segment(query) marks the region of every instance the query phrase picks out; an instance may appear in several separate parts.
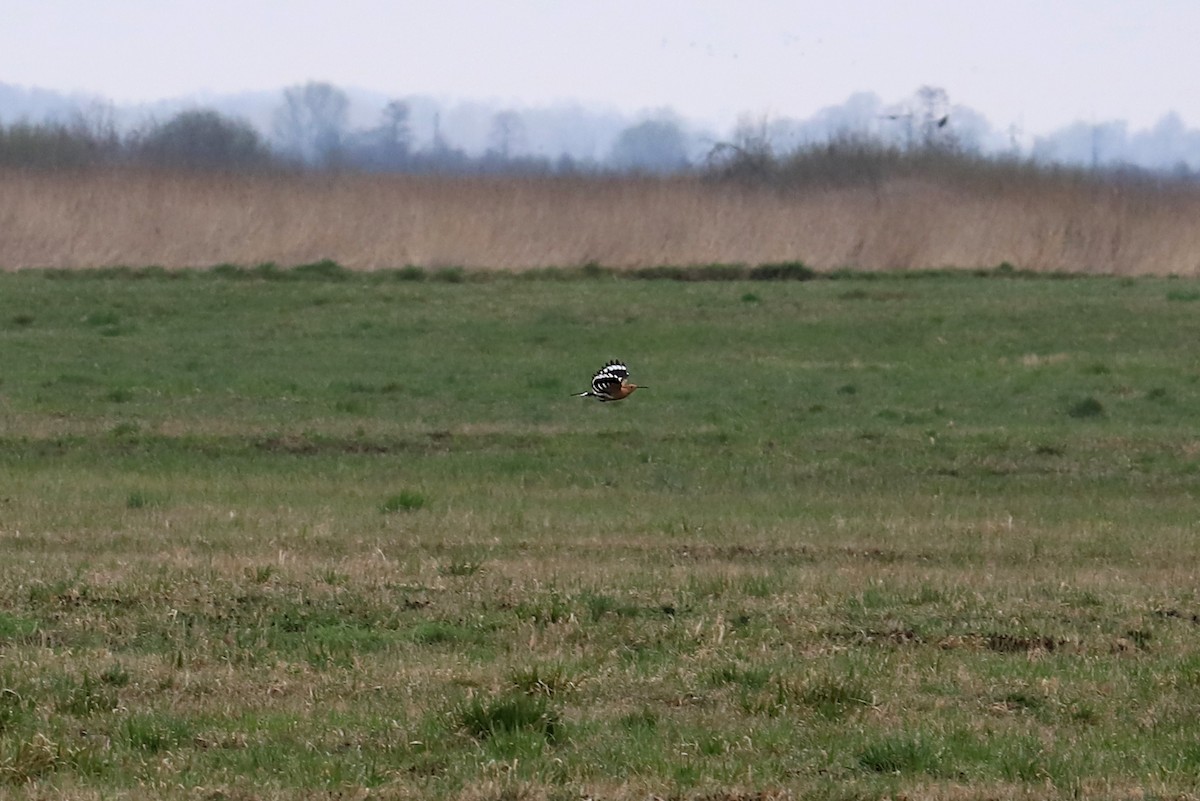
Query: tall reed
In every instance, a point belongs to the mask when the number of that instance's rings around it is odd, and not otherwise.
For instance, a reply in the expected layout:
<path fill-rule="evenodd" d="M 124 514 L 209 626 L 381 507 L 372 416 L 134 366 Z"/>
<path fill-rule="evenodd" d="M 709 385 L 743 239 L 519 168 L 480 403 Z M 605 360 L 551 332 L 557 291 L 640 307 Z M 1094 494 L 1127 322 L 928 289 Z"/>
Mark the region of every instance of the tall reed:
<path fill-rule="evenodd" d="M 368 270 L 409 265 L 515 269 L 597 263 L 612 267 L 801 261 L 818 269 L 980 268 L 1007 262 L 1022 269 L 1117 274 L 1200 274 L 1200 190 L 1056 178 L 1031 172 L 958 178 L 934 171 L 885 174 L 860 181 L 810 181 L 784 185 L 693 177 L 464 177 L 344 174 L 238 174 L 167 172 L 129 169 L 52 171 L 0 169 L 0 268 L 129 266 L 198 267 L 221 263 L 290 265 L 330 258 L 350 268 Z"/>

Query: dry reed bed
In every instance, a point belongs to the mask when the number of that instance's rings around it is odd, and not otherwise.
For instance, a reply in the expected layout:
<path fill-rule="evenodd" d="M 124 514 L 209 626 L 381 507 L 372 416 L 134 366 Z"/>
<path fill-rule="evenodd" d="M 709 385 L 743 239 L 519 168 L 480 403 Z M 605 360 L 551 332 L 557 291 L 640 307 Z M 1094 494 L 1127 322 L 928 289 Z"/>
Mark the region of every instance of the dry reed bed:
<path fill-rule="evenodd" d="M 1024 269 L 1121 274 L 1200 275 L 1200 192 L 1091 184 L 1075 181 L 961 181 L 894 178 L 873 186 L 791 188 L 783 191 L 687 178 L 559 178 L 326 175 L 233 175 L 158 173 L 130 170 L 60 173 L 0 171 L 0 264 L 1 268 L 126 266 L 202 267 L 219 263 L 292 265 L 329 258 L 356 270 L 416 265 L 519 269 L 597 263 L 612 267 L 801 261 L 818 269 L 853 268 L 868 270 L 993 266 L 1005 261 Z"/>

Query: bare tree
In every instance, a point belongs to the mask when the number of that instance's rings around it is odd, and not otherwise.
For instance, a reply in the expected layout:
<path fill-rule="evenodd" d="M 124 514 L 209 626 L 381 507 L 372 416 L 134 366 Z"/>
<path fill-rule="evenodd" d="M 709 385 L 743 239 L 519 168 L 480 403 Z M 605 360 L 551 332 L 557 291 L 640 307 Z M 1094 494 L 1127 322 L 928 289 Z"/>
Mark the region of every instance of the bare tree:
<path fill-rule="evenodd" d="M 918 128 L 922 147 L 929 150 L 953 149 L 956 143 L 953 131 L 949 127 L 950 100 L 945 89 L 926 85 L 917 90 L 916 97 L 915 121 Z"/>
<path fill-rule="evenodd" d="M 524 144 L 525 132 L 523 121 L 518 113 L 512 110 L 506 110 L 498 113 L 493 116 L 489 138 L 491 142 L 493 152 L 502 160 L 509 160 L 513 155 L 514 151 L 518 149 Z"/>
<path fill-rule="evenodd" d="M 311 82 L 291 87 L 284 91 L 284 102 L 276 111 L 274 119 L 274 131 L 284 150 L 308 163 L 327 165 L 336 160 L 346 129 L 349 105 L 349 99 L 344 92 L 328 83 Z"/>
<path fill-rule="evenodd" d="M 78 139 L 90 142 L 94 153 L 100 157 L 111 157 L 121 150 L 121 140 L 116 121 L 116 107 L 109 101 L 95 100 L 75 109 L 72 113 L 67 127 Z"/>
<path fill-rule="evenodd" d="M 382 122 L 380 128 L 381 141 L 388 155 L 392 161 L 401 161 L 407 157 L 411 148 L 412 138 L 411 128 L 409 124 L 410 110 L 408 103 L 400 100 L 392 100 L 385 105 L 382 114 Z"/>
<path fill-rule="evenodd" d="M 706 155 L 707 166 L 726 175 L 747 178 L 768 176 L 775 163 L 774 148 L 771 137 L 769 119 L 764 115 L 758 118 L 744 113 L 739 118 L 729 141 L 717 141 Z"/>

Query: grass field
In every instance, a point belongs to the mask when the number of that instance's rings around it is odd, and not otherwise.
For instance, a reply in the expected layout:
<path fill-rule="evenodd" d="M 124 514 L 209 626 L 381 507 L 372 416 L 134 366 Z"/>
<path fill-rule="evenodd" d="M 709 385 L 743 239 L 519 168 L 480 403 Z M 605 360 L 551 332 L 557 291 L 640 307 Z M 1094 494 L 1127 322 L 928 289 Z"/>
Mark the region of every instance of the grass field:
<path fill-rule="evenodd" d="M 50 798 L 752 799 L 1196 798 L 1200 760 L 1200 565 L 1196 492 L 1200 475 L 1200 284 L 1190 280 L 947 275 L 853 277 L 807 281 L 639 281 L 586 272 L 531 278 L 451 272 L 353 274 L 317 267 L 296 271 L 0 273 L 0 796 Z M 646 389 L 617 405 L 575 398 L 599 364 L 623 357 Z"/>

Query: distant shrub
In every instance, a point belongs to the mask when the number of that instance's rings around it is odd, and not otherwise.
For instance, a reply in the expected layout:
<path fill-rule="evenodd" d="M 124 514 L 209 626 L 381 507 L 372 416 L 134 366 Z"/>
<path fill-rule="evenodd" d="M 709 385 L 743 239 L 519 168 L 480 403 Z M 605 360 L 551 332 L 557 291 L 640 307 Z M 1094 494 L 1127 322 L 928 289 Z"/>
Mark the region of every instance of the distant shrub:
<path fill-rule="evenodd" d="M 854 709 L 870 706 L 871 693 L 864 683 L 851 677 L 827 677 L 808 686 L 800 693 L 800 699 L 822 717 L 829 719 L 838 719 Z"/>
<path fill-rule="evenodd" d="M 510 681 L 517 690 L 527 695 L 538 695 L 553 696 L 562 691 L 572 687 L 574 683 L 565 667 L 561 664 L 535 665 L 527 668 L 514 670 L 510 675 Z"/>
<path fill-rule="evenodd" d="M 483 570 L 483 562 L 477 560 L 463 559 L 461 560 L 453 560 L 446 564 L 440 567 L 440 571 L 443 575 L 460 577 L 475 575 Z"/>
<path fill-rule="evenodd" d="M 281 280 L 287 277 L 287 273 L 283 270 L 274 262 L 264 262 L 255 266 L 249 275 L 253 277 L 265 280 Z"/>
<path fill-rule="evenodd" d="M 103 670 L 100 675 L 100 680 L 105 684 L 115 687 L 123 687 L 128 685 L 131 680 L 131 676 L 128 670 L 119 662 L 115 662 Z"/>
<path fill-rule="evenodd" d="M 739 264 L 711 264 L 709 265 L 692 265 L 688 266 L 664 265 L 640 268 L 617 273 L 625 277 L 643 280 L 664 280 L 688 282 L 732 281 L 747 278 L 746 268 Z"/>
<path fill-rule="evenodd" d="M 637 731 L 641 730 L 650 731 L 657 729 L 659 722 L 659 715 L 655 710 L 647 706 L 642 706 L 641 708 L 622 716 L 618 722 L 623 729 L 631 731 Z"/>
<path fill-rule="evenodd" d="M 192 731 L 183 719 L 147 714 L 134 714 L 125 718 L 116 732 L 121 740 L 129 747 L 138 751 L 156 753 L 168 750 L 192 739 Z"/>
<path fill-rule="evenodd" d="M 412 491 L 404 491 L 400 493 L 391 496 L 381 504 L 381 510 L 385 513 L 391 513 L 401 511 L 415 511 L 421 509 L 426 503 L 425 497 L 420 493 Z"/>
<path fill-rule="evenodd" d="M 462 267 L 447 267 L 436 270 L 432 273 L 432 279 L 436 281 L 448 283 L 463 283 L 466 279 L 466 273 Z"/>
<path fill-rule="evenodd" d="M 52 691 L 55 697 L 55 707 L 59 712 L 79 717 L 85 717 L 102 712 L 109 712 L 118 706 L 118 698 L 116 692 L 111 686 L 93 678 L 85 671 L 81 679 L 76 681 L 69 677 L 62 677 L 56 681 Z"/>
<path fill-rule="evenodd" d="M 121 141 L 111 127 L 103 125 L 92 126 L 81 118 L 73 124 L 17 122 L 9 126 L 0 125 L 0 166 L 62 169 L 102 164 L 115 159 L 121 152 Z"/>
<path fill-rule="evenodd" d="M 982 277 L 1024 279 L 1047 277 L 1050 273 L 1019 268 L 1008 261 L 1004 261 L 992 269 L 983 269 L 972 272 Z M 1055 275 L 1060 278 L 1065 276 Z"/>
<path fill-rule="evenodd" d="M 229 263 L 222 263 L 211 266 L 208 271 L 210 274 L 224 278 L 232 278 L 237 279 L 250 277 L 244 269 L 237 265 Z"/>
<path fill-rule="evenodd" d="M 246 576 L 258 584 L 266 584 L 276 573 L 276 568 L 272 565 L 268 565 L 249 566 L 245 568 L 245 572 Z"/>
<path fill-rule="evenodd" d="M 88 325 L 97 326 L 109 326 L 119 324 L 120 318 L 117 313 L 110 310 L 93 312 L 85 316 L 84 320 Z"/>
<path fill-rule="evenodd" d="M 21 694 L 10 688 L 0 688 L 0 735 L 22 724 L 29 715 L 31 704 L 23 698 Z"/>
<path fill-rule="evenodd" d="M 0 611 L 0 645 L 16 642 L 30 641 L 38 629 L 38 623 L 33 620 L 16 616 Z M 5 700 L 0 696 L 0 701 Z"/>
<path fill-rule="evenodd" d="M 413 265 L 407 265 L 390 273 L 391 277 L 403 281 L 424 281 L 427 277 L 427 273 L 423 268 Z"/>
<path fill-rule="evenodd" d="M 935 762 L 936 754 L 930 743 L 899 734 L 881 739 L 869 744 L 858 752 L 858 762 L 863 768 L 880 773 L 891 774 L 927 771 Z"/>
<path fill-rule="evenodd" d="M 1069 416 L 1076 419 L 1097 417 L 1103 415 L 1105 411 L 1102 402 L 1090 396 L 1077 402 L 1070 407 L 1068 411 Z"/>
<path fill-rule="evenodd" d="M 695 276 L 690 280 L 717 281 L 731 281 L 744 279 L 746 275 L 746 269 L 744 265 L 738 264 L 712 264 L 695 268 Z"/>
<path fill-rule="evenodd" d="M 611 276 L 612 270 L 601 265 L 593 261 L 583 265 L 581 269 L 582 275 L 586 278 L 598 278 Z"/>
<path fill-rule="evenodd" d="M 626 273 L 629 277 L 644 280 L 668 280 L 681 281 L 688 280 L 686 268 L 675 266 L 660 265 L 658 266 L 634 269 Z"/>
<path fill-rule="evenodd" d="M 139 491 L 135 491 L 128 494 L 126 500 L 126 507 L 132 509 L 140 509 L 150 505 L 151 501 L 148 495 Z"/>
<path fill-rule="evenodd" d="M 770 281 L 792 280 L 801 281 L 812 280 L 817 277 L 816 272 L 802 263 L 797 261 L 791 262 L 761 264 L 750 270 L 748 276 L 749 280 Z"/>
<path fill-rule="evenodd" d="M 729 663 L 712 669 L 709 673 L 707 679 L 712 686 L 735 685 L 747 691 L 755 691 L 764 689 L 773 678 L 772 670 L 765 667 L 739 665 L 735 663 Z"/>
<path fill-rule="evenodd" d="M 557 711 L 551 708 L 548 698 L 544 695 L 533 695 L 521 693 L 490 699 L 475 697 L 458 709 L 456 717 L 459 725 L 475 738 L 483 740 L 497 733 L 512 733 L 520 731 L 529 731 L 540 735 L 550 742 L 555 742 L 559 735 L 561 725 Z"/>
<path fill-rule="evenodd" d="M 420 622 L 410 631 L 409 636 L 414 642 L 425 645 L 457 644 L 479 642 L 480 638 L 478 632 L 452 622 L 433 620 Z"/>
<path fill-rule="evenodd" d="M 290 277 L 289 272 L 282 269 L 274 262 L 264 262 L 251 267 L 225 263 L 212 266 L 206 271 L 211 275 L 218 276 L 222 278 L 238 280 L 282 280 Z"/>
<path fill-rule="evenodd" d="M 350 277 L 347 269 L 334 260 L 327 259 L 311 263 L 298 265 L 290 270 L 291 278 L 332 281 L 341 281 Z"/>

